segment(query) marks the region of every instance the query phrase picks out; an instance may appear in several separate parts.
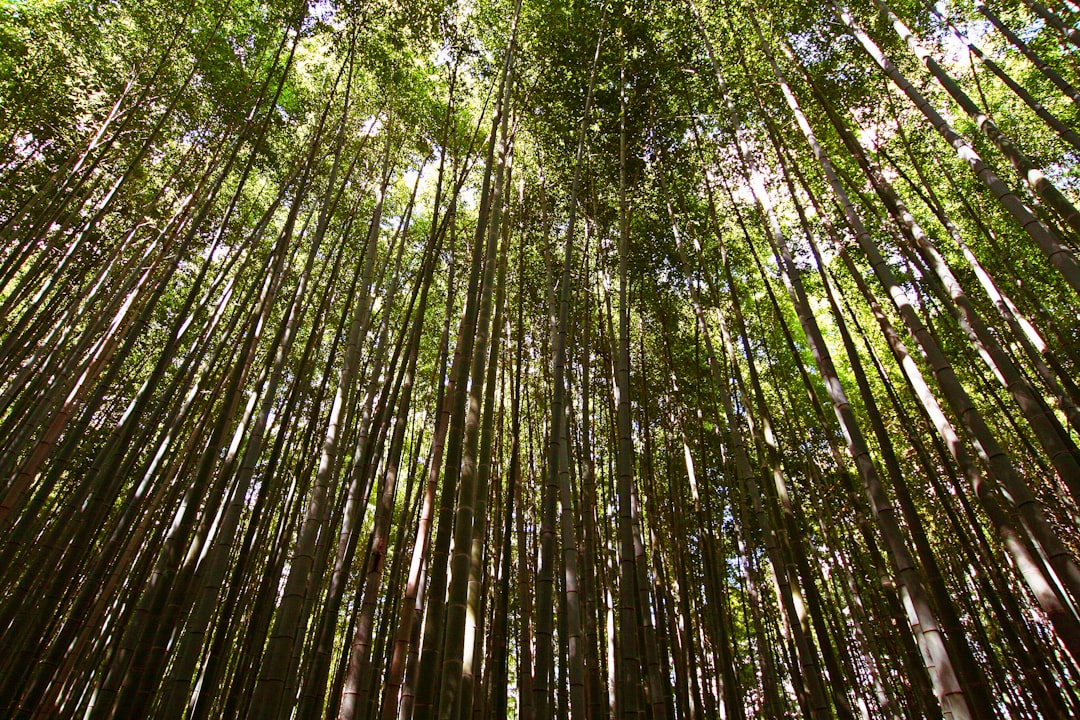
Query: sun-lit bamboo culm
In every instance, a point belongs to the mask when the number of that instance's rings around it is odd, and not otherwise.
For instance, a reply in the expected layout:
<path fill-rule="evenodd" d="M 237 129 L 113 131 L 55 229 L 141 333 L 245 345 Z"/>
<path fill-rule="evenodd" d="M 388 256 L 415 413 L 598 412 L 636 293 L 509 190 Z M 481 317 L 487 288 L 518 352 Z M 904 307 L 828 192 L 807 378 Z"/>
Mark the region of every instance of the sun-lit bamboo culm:
<path fill-rule="evenodd" d="M 1074 0 L 821 0 L 800 5 L 769 0 L 175 0 L 8 0 L 0 16 L 0 718 L 325 720 L 723 720 L 1061 719 L 1080 717 L 1080 8 Z"/>

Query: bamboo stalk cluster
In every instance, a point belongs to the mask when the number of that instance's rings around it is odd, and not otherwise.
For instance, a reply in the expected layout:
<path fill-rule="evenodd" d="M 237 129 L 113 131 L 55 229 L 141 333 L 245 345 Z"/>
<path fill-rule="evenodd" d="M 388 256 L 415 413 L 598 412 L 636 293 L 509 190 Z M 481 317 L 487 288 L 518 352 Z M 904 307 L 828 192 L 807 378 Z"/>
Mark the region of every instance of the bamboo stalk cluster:
<path fill-rule="evenodd" d="M 963 8 L 822 3 L 791 19 L 768 3 L 572 4 L 564 22 L 546 3 L 373 3 L 363 8 L 231 2 L 209 8 L 183 2 L 160 17 L 124 2 L 96 24 L 151 39 L 131 68 L 63 67 L 71 79 L 109 88 L 70 118 L 60 89 L 18 113 L 0 112 L 8 142 L 0 164 L 0 715 L 16 718 L 590 718 L 1065 718 L 1080 715 L 1080 318 L 1076 194 L 1078 8 L 1070 2 Z M 49 52 L 31 17 L 3 21 Z M 958 41 L 970 63 L 946 57 Z"/>

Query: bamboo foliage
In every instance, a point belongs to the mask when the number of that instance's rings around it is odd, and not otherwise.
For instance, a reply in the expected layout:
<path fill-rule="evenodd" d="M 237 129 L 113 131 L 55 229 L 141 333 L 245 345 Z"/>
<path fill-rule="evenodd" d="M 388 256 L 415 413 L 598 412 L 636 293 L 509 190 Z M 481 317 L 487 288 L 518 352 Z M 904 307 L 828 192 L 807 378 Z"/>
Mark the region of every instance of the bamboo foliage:
<path fill-rule="evenodd" d="M 1066 718 L 1080 715 L 1080 362 L 1077 15 L 1073 2 L 867 3 L 517 1 L 324 3 L 236 0 L 225 3 L 16 3 L 0 19 L 0 712 L 5 717 L 584 719 L 825 718 Z"/>

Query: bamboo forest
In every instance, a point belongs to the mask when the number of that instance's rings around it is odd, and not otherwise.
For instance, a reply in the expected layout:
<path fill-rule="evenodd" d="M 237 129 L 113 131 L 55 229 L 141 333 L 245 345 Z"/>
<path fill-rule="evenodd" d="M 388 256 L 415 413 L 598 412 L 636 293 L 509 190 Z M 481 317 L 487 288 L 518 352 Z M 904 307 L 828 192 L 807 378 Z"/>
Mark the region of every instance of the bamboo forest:
<path fill-rule="evenodd" d="M 1080 717 L 1080 4 L 1074 0 L 453 0 L 0 0 L 0 718 L 48 719 L 449 720 L 1062 719 Z"/>

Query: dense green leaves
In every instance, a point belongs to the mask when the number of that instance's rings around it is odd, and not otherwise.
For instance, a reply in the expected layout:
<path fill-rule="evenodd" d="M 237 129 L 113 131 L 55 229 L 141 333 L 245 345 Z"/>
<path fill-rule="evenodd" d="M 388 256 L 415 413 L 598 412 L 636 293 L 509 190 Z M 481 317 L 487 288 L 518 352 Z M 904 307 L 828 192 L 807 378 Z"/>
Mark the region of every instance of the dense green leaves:
<path fill-rule="evenodd" d="M 1080 714 L 1080 532 L 1080 324 L 1076 255 L 1078 70 L 1073 3 L 926 4 L 564 0 L 537 2 L 404 0 L 365 2 L 9 0 L 0 5 L 0 645 L 0 715 L 18 717 L 486 718 L 503 703 L 516 718 L 891 717 L 1071 717 Z M 885 13 L 896 13 L 937 65 L 918 58 Z M 945 18 L 1000 68 L 975 60 Z"/>

